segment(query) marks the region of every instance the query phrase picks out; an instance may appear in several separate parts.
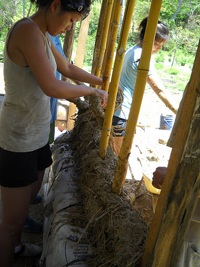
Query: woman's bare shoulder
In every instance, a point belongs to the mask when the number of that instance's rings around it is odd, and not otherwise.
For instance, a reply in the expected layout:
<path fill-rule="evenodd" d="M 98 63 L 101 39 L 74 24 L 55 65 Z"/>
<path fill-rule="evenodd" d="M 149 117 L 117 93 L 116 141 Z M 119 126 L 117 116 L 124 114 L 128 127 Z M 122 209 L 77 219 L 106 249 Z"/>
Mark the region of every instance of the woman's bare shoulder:
<path fill-rule="evenodd" d="M 29 37 L 30 38 L 36 34 L 40 33 L 41 36 L 41 32 L 37 24 L 32 21 L 32 20 L 28 18 L 25 18 L 19 21 L 15 24 L 13 29 L 13 33 L 19 36 L 23 34 L 26 34 L 27 38 Z"/>
<path fill-rule="evenodd" d="M 31 55 L 31 53 L 34 53 L 35 49 L 40 49 L 43 45 L 42 35 L 40 30 L 36 23 L 35 23 L 30 19 L 23 19 L 19 21 L 13 26 L 13 27 L 8 43 L 8 53 L 10 57 L 16 64 L 25 66 L 29 65 L 27 58 L 28 55 Z"/>

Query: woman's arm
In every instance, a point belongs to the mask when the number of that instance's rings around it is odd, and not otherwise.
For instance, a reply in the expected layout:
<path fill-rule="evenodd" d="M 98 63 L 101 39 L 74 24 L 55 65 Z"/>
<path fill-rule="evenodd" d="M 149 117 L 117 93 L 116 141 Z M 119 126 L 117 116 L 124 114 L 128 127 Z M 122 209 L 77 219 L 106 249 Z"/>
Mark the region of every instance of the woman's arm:
<path fill-rule="evenodd" d="M 164 87 L 161 81 L 158 76 L 154 75 L 149 75 L 147 79 L 147 82 L 154 91 L 166 106 L 175 114 L 177 113 L 177 110 L 166 95 Z"/>
<path fill-rule="evenodd" d="M 82 69 L 72 64 L 67 62 L 57 50 L 53 44 L 52 45 L 52 51 L 56 60 L 57 66 L 58 71 L 63 75 L 68 78 L 76 81 L 83 82 L 90 84 L 97 85 L 102 85 L 102 79 L 85 71 Z"/>

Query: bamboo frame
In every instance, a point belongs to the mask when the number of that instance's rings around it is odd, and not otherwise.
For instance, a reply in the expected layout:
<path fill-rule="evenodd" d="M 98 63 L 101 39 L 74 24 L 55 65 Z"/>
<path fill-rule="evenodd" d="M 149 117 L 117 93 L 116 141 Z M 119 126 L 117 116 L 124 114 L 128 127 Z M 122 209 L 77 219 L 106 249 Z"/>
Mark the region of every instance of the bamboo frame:
<path fill-rule="evenodd" d="M 100 76 L 103 60 L 105 54 L 107 41 L 108 35 L 108 31 L 110 23 L 110 19 L 111 17 L 112 11 L 114 0 L 108 0 L 107 3 L 107 8 L 106 15 L 104 23 L 103 31 L 101 41 L 100 51 L 99 52 L 97 64 L 95 72 L 95 75 L 99 77 Z M 104 15 L 105 17 L 105 14 Z"/>
<path fill-rule="evenodd" d="M 107 0 L 103 0 L 101 6 L 100 16 L 98 26 L 96 37 L 95 44 L 95 46 L 93 54 L 92 70 L 91 73 L 94 74 L 96 73 L 97 66 L 101 43 L 103 33 L 103 29 L 106 16 L 107 10 Z"/>
<path fill-rule="evenodd" d="M 111 24 L 108 43 L 108 48 L 106 54 L 107 56 L 104 64 L 103 65 L 105 66 L 103 74 L 103 80 L 102 89 L 108 92 L 109 85 L 111 74 L 112 67 L 115 49 L 116 42 L 119 28 L 120 18 L 121 13 L 122 9 L 122 5 L 121 0 L 115 0 L 114 7 L 113 5 L 113 10 L 111 20 Z"/>
<path fill-rule="evenodd" d="M 103 77 L 103 73 L 105 72 L 105 68 L 108 55 L 108 49 L 110 48 L 110 44 L 109 46 L 112 36 L 112 32 L 111 34 L 112 28 L 113 16 L 117 0 L 114 0 L 112 11 L 111 15 L 109 28 L 108 31 L 108 35 L 106 47 L 105 53 L 103 59 L 101 70 L 100 77 Z"/>
<path fill-rule="evenodd" d="M 105 112 L 105 116 L 103 125 L 102 130 L 102 136 L 100 142 L 100 149 L 99 153 L 101 158 L 105 158 L 107 150 L 108 143 L 110 135 L 112 123 L 112 118 L 114 113 L 115 103 L 116 98 L 118 89 L 119 82 L 124 56 L 124 55 L 126 48 L 127 38 L 128 40 L 129 29 L 131 24 L 133 11 L 135 6 L 135 0 L 127 0 L 126 8 L 121 32 L 115 61 L 114 65 L 113 72 L 109 89 L 109 97 L 107 107 Z"/>
<path fill-rule="evenodd" d="M 131 108 L 129 116 L 127 123 L 125 134 L 121 149 L 119 153 L 117 166 L 112 186 L 113 191 L 118 194 L 120 194 L 125 181 L 127 169 L 128 159 L 131 152 L 132 143 L 133 143 L 134 134 L 139 114 L 144 92 L 146 84 L 147 77 L 149 69 L 151 55 L 152 53 L 152 48 L 155 36 L 156 29 L 161 6 L 163 0 L 152 0 L 151 6 L 143 42 L 143 46 L 142 53 L 138 69 L 138 72 L 135 87 Z"/>

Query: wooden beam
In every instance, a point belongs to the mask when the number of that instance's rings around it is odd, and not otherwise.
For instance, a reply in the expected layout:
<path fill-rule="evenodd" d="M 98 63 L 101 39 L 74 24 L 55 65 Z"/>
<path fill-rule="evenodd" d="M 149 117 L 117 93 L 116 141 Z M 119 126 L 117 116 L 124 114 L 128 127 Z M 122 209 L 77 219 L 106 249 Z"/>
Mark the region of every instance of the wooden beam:
<path fill-rule="evenodd" d="M 197 200 L 199 189 L 199 168 L 200 164 L 199 160 L 200 142 L 200 123 L 199 119 L 200 115 L 199 103 L 200 85 L 200 44 L 199 44 L 190 80 L 185 90 L 182 107 L 179 111 L 180 116 L 178 116 L 179 120 L 176 134 L 174 138 L 174 143 L 168 165 L 167 171 L 154 217 L 150 229 L 142 262 L 142 267 L 148 267 L 166 266 L 174 267 L 178 254 L 189 224 L 190 219 Z M 195 105 L 199 106 L 194 114 Z"/>

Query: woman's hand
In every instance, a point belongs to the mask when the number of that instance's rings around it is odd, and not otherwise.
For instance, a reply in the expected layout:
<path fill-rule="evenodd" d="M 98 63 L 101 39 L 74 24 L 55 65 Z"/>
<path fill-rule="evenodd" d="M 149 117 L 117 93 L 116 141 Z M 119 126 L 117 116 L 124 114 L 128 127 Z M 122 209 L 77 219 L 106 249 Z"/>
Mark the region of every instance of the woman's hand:
<path fill-rule="evenodd" d="M 89 95 L 93 95 L 101 98 L 102 102 L 101 104 L 103 108 L 105 108 L 107 104 L 108 98 L 108 93 L 106 91 L 98 89 L 91 87 L 85 86 L 84 84 L 83 89 L 82 93 L 85 89 L 87 89 L 87 93 L 82 95 L 86 96 Z M 75 104 L 75 105 L 82 100 L 78 97 L 74 98 L 67 98 L 67 100 Z"/>
<path fill-rule="evenodd" d="M 102 99 L 102 103 L 101 104 L 103 108 L 105 108 L 107 104 L 108 98 L 108 93 L 106 91 L 99 89 L 94 88 L 94 92 L 93 95 L 100 97 Z"/>

